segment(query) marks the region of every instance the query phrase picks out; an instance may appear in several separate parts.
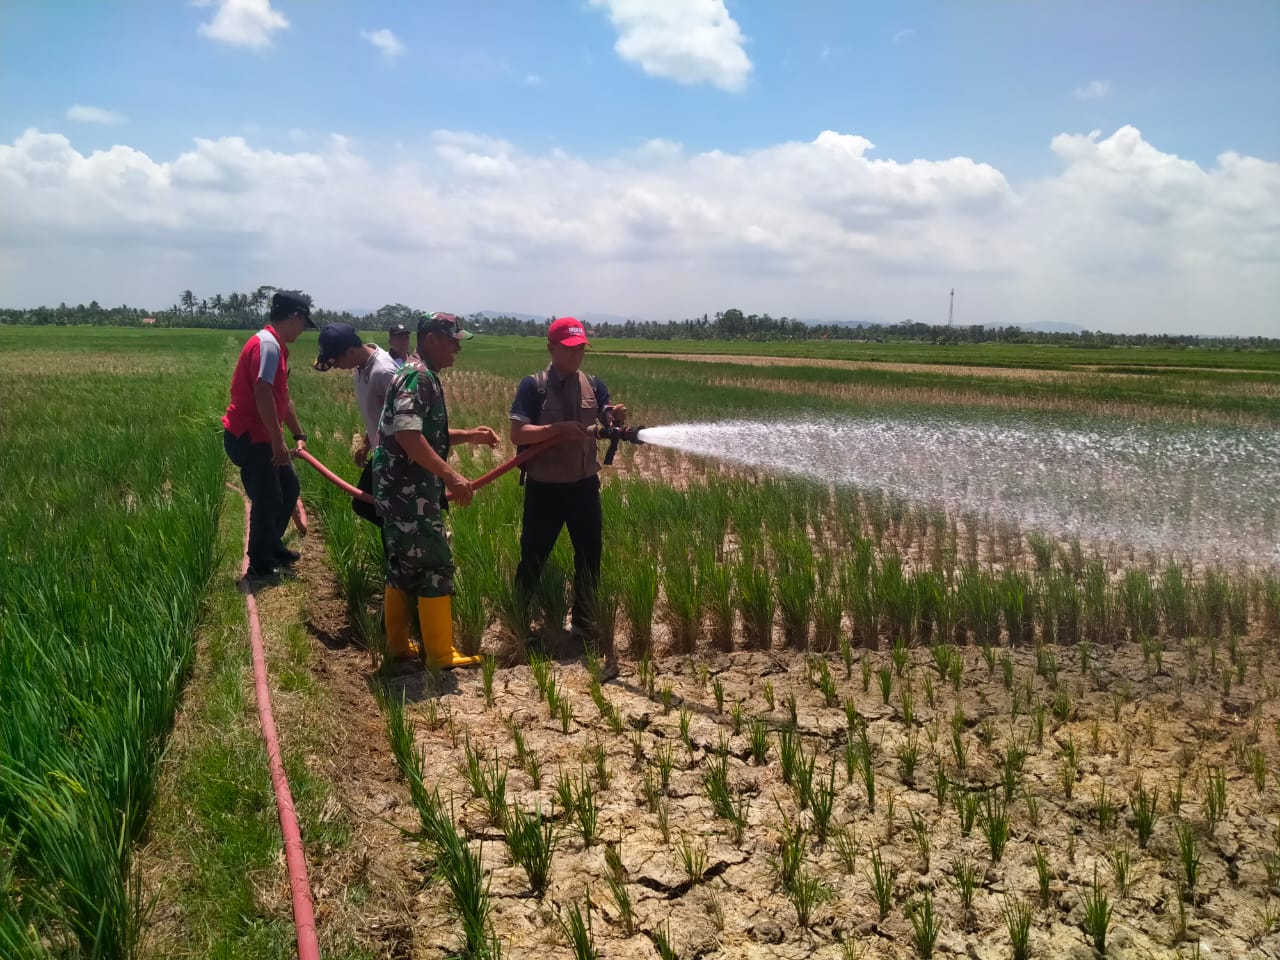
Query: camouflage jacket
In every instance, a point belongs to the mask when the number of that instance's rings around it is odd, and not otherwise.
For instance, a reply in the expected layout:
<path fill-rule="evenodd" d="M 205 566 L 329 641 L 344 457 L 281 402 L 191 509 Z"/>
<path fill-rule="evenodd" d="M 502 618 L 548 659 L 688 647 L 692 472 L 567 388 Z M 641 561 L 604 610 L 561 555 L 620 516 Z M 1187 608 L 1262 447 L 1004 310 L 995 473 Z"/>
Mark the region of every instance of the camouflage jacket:
<path fill-rule="evenodd" d="M 398 431 L 419 430 L 433 449 L 442 459 L 447 459 L 450 451 L 448 418 L 444 390 L 437 375 L 415 353 L 395 374 L 389 387 L 379 426 L 379 443 L 373 458 L 373 493 L 378 513 L 385 518 L 408 518 L 438 515 L 442 509 L 444 489 L 442 480 L 410 459 L 394 436 Z"/>

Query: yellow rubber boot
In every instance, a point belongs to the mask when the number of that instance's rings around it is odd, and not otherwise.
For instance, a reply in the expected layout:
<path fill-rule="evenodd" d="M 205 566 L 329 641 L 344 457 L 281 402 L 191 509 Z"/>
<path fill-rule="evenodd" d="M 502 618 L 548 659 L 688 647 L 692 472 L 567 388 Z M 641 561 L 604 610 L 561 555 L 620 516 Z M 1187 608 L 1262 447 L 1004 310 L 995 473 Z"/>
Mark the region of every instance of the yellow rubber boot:
<path fill-rule="evenodd" d="M 456 667 L 478 665 L 482 660 L 482 656 L 467 656 L 456 650 L 452 644 L 453 629 L 451 609 L 451 596 L 439 597 L 418 597 L 419 622 L 428 666 L 440 669 L 451 669 Z"/>
<path fill-rule="evenodd" d="M 384 598 L 384 616 L 387 641 L 387 657 L 396 659 L 415 658 L 419 655 L 409 638 L 411 601 L 411 595 L 405 591 L 386 586 Z"/>

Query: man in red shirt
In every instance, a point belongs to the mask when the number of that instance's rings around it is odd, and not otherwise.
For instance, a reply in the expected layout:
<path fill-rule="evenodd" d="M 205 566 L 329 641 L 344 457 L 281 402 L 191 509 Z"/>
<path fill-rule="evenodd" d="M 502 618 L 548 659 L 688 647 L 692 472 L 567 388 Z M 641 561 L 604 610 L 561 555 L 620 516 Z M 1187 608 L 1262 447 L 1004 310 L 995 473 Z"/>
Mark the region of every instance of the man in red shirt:
<path fill-rule="evenodd" d="M 223 418 L 225 452 L 239 469 L 244 489 L 251 502 L 248 575 L 257 579 L 277 576 L 280 565 L 296 562 L 300 555 L 285 546 L 282 539 L 298 500 L 299 484 L 281 426 L 287 424 L 298 450 L 305 449 L 306 435 L 300 426 L 288 388 L 288 344 L 296 341 L 306 327 L 314 327 L 309 296 L 296 291 L 278 291 L 273 297 L 267 326 L 249 339 L 241 351 L 230 386 L 231 401 Z"/>

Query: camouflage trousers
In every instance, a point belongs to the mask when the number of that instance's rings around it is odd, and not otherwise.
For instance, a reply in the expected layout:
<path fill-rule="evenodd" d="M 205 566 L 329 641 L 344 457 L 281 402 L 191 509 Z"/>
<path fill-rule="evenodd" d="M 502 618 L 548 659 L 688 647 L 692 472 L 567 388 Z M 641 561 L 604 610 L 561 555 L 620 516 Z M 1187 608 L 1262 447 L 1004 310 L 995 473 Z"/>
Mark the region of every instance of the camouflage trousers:
<path fill-rule="evenodd" d="M 451 549 L 445 529 L 443 515 L 409 518 L 385 518 L 382 528 L 386 547 L 386 581 L 389 586 L 419 597 L 436 597 L 452 595 L 454 571 Z"/>

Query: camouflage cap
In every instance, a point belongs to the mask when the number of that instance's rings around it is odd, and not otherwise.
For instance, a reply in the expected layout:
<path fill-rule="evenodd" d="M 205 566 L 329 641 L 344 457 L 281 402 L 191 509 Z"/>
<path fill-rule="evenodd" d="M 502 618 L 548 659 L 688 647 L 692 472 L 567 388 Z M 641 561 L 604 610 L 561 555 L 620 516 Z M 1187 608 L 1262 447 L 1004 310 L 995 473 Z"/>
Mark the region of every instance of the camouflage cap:
<path fill-rule="evenodd" d="M 434 312 L 424 315 L 418 322 L 417 331 L 420 336 L 429 333 L 435 333 L 450 337 L 456 340 L 469 340 L 475 335 L 471 332 L 463 329 L 461 319 L 455 315 L 443 312 Z"/>

